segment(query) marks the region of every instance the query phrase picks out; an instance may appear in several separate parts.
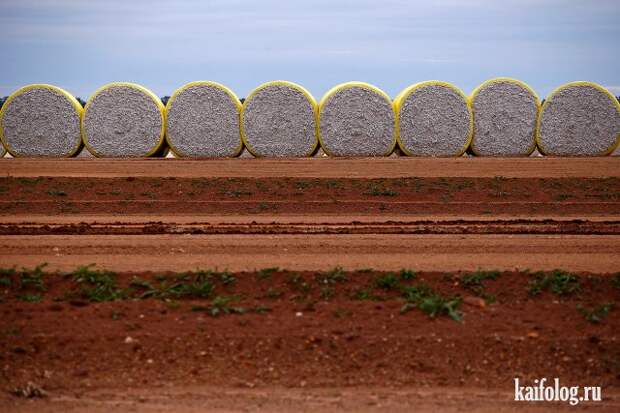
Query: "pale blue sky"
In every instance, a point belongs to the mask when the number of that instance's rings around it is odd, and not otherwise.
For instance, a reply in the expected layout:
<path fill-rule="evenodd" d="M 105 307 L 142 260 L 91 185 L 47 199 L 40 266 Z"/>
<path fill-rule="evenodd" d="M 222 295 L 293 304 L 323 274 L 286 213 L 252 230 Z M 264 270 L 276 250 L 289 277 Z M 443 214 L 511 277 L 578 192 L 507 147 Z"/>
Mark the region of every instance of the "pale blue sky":
<path fill-rule="evenodd" d="M 306 87 L 318 99 L 332 86 L 341 82 L 355 80 L 370 82 L 393 96 L 406 86 L 419 81 L 433 79 L 450 81 L 468 94 L 478 84 L 491 77 L 510 76 L 526 81 L 543 97 L 562 83 L 575 80 L 591 80 L 606 86 L 616 95 L 620 95 L 620 0 L 449 0 L 403 1 L 399 0 L 355 1 L 215 0 L 211 1 L 133 0 L 0 0 L 0 49 L 3 55 L 0 73 L 0 95 L 7 95 L 19 87 L 31 83 L 52 83 L 84 99 L 100 86 L 113 81 L 130 81 L 142 84 L 161 96 L 168 95 L 184 83 L 195 80 L 214 80 L 229 86 L 241 97 L 263 82 L 278 79 L 294 81 Z"/>

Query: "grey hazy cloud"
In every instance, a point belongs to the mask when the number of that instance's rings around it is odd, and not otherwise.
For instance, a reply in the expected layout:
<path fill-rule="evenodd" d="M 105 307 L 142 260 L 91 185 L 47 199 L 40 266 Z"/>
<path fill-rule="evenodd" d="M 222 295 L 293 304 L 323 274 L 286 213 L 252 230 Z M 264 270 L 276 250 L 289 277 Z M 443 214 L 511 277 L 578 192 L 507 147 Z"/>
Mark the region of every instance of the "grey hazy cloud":
<path fill-rule="evenodd" d="M 510 76 L 526 81 L 543 97 L 560 84 L 574 80 L 596 81 L 620 95 L 618 40 L 620 36 L 620 2 L 616 0 L 458 0 L 412 1 L 390 0 L 245 1 L 241 0 L 182 1 L 108 0 L 2 0 L 0 4 L 1 49 L 4 57 L 0 77 L 0 95 L 5 95 L 28 83 L 52 83 L 85 98 L 100 86 L 113 81 L 132 81 L 142 84 L 161 96 L 171 94 L 176 87 L 193 80 L 214 80 L 229 86 L 240 96 L 246 96 L 251 89 L 268 80 L 283 79 L 301 83 L 318 98 L 336 83 L 353 80 L 369 81 L 393 96 L 406 86 L 419 81 L 437 79 L 452 82 L 468 93 L 478 84 L 491 77 Z"/>

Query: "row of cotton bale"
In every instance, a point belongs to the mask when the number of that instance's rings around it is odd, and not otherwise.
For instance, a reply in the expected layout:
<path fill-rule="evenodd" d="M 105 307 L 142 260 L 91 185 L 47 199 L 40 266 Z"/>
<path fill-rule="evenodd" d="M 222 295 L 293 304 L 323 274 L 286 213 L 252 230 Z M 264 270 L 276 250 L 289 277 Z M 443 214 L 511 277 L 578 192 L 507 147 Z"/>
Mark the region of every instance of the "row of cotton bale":
<path fill-rule="evenodd" d="M 165 106 L 157 96 L 142 86 L 130 83 L 113 83 L 100 88 L 89 98 L 84 107 L 68 92 L 50 85 L 30 85 L 18 90 L 9 97 L 0 110 L 0 136 L 4 147 L 13 157 L 73 157 L 84 147 L 96 157 L 133 157 L 166 156 L 168 148 L 178 157 L 237 157 L 244 148 L 255 157 L 302 157 L 315 155 L 319 147 L 328 155 L 337 157 L 388 156 L 396 150 L 401 155 L 440 157 L 459 156 L 466 152 L 478 156 L 528 156 L 537 148 L 543 154 L 555 156 L 594 156 L 610 154 L 620 143 L 620 105 L 614 96 L 601 86 L 588 82 L 572 82 L 559 87 L 542 104 L 534 91 L 522 82 L 507 77 L 485 81 L 468 96 L 451 84 L 438 81 L 421 82 L 405 89 L 392 101 L 389 96 L 374 86 L 360 82 L 344 83 L 329 90 L 318 103 L 306 89 L 294 83 L 282 81 L 269 82 L 258 87 L 242 102 L 231 90 L 215 82 L 192 82 L 175 91 Z"/>

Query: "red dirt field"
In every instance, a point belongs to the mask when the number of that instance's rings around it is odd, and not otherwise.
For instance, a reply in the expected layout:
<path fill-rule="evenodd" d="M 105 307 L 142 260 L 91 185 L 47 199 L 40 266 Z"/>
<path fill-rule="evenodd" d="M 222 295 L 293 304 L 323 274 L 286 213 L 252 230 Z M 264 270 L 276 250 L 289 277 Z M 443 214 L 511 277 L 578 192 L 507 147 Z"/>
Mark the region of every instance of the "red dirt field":
<path fill-rule="evenodd" d="M 387 159 L 219 160 L 0 160 L 0 268 L 9 269 L 0 274 L 0 368 L 0 411 L 37 412 L 171 411 L 184 412 L 393 411 L 575 411 L 585 407 L 599 411 L 620 411 L 620 304 L 620 258 L 620 158 L 436 159 Z M 603 401 L 578 405 L 514 402 L 514 376 L 527 380 L 559 377 L 563 385 L 602 385 Z M 111 285 L 76 281 L 75 267 L 91 264 L 114 272 Z M 422 308 L 437 300 L 454 305 L 462 320 L 455 321 L 443 310 L 431 318 Z M 211 286 L 208 292 L 185 286 L 199 268 L 220 271 L 206 275 Z M 48 397 L 30 399 L 13 395 L 15 389 L 28 390 L 42 388 Z M 411 288 L 425 285 L 434 292 L 429 302 L 411 296 Z M 36 281 L 38 272 L 20 270 L 22 266 L 32 268 L 45 262 L 44 291 Z M 546 275 L 552 279 L 539 296 L 527 292 Z M 98 294 L 116 292 L 101 302 L 87 292 L 99 285 Z M 401 268 L 418 271 L 411 279 L 401 277 Z M 484 278 L 480 285 L 470 279 L 473 273 Z M 273 266 L 288 270 L 259 271 Z"/>

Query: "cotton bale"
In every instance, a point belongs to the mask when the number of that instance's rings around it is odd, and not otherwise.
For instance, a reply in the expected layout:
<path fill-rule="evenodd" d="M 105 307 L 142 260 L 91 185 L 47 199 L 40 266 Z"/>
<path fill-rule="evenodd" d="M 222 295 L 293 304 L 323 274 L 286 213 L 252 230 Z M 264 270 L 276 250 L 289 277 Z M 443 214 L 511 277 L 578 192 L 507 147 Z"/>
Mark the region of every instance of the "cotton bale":
<path fill-rule="evenodd" d="M 311 94 L 301 86 L 287 81 L 272 81 L 261 85 L 251 92 L 249 96 L 244 100 L 241 115 L 241 134 L 244 145 L 251 154 L 256 157 L 304 157 L 311 156 L 315 151 L 318 145 L 317 130 L 317 104 Z"/>
<path fill-rule="evenodd" d="M 459 156 L 463 154 L 470 144 L 473 132 L 473 115 L 466 96 L 457 88 L 449 83 L 438 81 L 425 81 L 408 87 L 398 94 L 394 101 L 394 106 L 396 113 L 396 131 L 400 150 L 405 154 L 411 156 L 423 156 L 440 157 Z"/>
<path fill-rule="evenodd" d="M 82 107 L 74 97 L 63 89 L 48 84 L 32 84 L 24 87 L 12 93 L 0 109 L 0 138 L 5 149 L 14 157 L 71 157 L 78 153 L 82 145 L 82 141 L 80 129 L 80 121 L 82 114 Z"/>
<path fill-rule="evenodd" d="M 387 156 L 392 153 L 397 143 L 395 131 L 395 114 L 391 99 L 381 90 L 369 84 L 361 82 L 349 82 L 335 86 L 324 95 L 319 104 L 319 137 L 322 149 L 330 156 L 344 157 L 381 156 Z"/>
<path fill-rule="evenodd" d="M 161 155 L 165 150 L 164 140 L 165 132 L 165 107 L 159 98 L 149 90 L 137 84 L 120 82 L 106 85 L 99 89 L 89 98 L 85 107 L 82 123 L 83 136 L 85 145 L 90 152 L 98 157 L 144 157 Z"/>
<path fill-rule="evenodd" d="M 242 105 L 237 96 L 231 90 L 220 84 L 208 81 L 197 81 L 185 85 L 175 91 L 166 104 L 166 140 L 172 151 L 178 157 L 233 157 L 240 154 L 242 147 L 240 132 L 240 113 Z"/>
<path fill-rule="evenodd" d="M 529 156 L 536 147 L 535 134 L 540 103 L 538 96 L 529 86 L 522 82 L 511 78 L 496 78 L 484 82 L 473 91 L 470 98 L 474 119 L 474 132 L 471 147 L 472 152 L 478 156 Z"/>
<path fill-rule="evenodd" d="M 537 142 L 539 150 L 545 155 L 560 156 L 600 156 L 612 154 L 620 143 L 620 104 L 612 94 L 601 86 L 591 82 L 578 81 L 565 84 L 556 89 L 545 101 L 542 107 L 538 128 Z"/>

